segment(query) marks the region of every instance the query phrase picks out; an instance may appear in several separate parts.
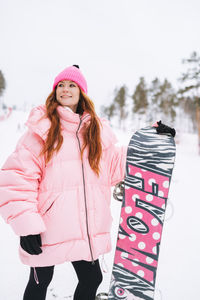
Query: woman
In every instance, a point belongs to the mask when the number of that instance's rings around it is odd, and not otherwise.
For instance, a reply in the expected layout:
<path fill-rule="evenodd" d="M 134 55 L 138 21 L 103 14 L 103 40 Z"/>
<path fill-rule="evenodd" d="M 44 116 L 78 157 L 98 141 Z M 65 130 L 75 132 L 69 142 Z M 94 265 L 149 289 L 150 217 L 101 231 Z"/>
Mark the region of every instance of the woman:
<path fill-rule="evenodd" d="M 79 281 L 74 296 L 74 300 L 94 300 L 97 288 L 103 279 L 98 260 L 99 256 L 111 250 L 110 231 L 112 220 L 110 209 L 111 187 L 124 179 L 125 161 L 127 147 L 119 147 L 115 145 L 117 141 L 107 121 L 98 117 L 95 112 L 94 106 L 87 94 L 87 83 L 78 66 L 74 65 L 65 69 L 55 78 L 52 91 L 43 105 L 33 108 L 26 123 L 28 129 L 18 142 L 15 151 L 7 159 L 0 172 L 0 185 L 1 189 L 0 212 L 6 222 L 10 224 L 15 232 L 20 238 L 20 244 L 19 253 L 22 263 L 30 266 L 30 277 L 24 295 L 24 300 L 45 300 L 47 288 L 52 278 L 55 265 L 68 261 L 72 262 Z"/>

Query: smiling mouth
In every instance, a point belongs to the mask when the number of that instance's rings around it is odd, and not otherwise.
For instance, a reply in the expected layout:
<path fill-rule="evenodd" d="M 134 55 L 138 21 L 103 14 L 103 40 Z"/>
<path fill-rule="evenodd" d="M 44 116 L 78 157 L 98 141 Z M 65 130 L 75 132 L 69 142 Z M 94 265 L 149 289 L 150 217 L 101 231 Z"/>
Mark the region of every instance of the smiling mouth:
<path fill-rule="evenodd" d="M 63 95 L 60 97 L 64 98 L 68 98 L 73 96 L 71 96 Z"/>

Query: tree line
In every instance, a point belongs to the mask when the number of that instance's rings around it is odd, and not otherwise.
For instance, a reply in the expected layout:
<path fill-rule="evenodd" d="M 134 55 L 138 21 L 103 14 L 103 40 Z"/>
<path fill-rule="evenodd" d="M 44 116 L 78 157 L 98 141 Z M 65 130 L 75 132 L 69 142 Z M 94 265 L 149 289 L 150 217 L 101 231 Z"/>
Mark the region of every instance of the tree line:
<path fill-rule="evenodd" d="M 192 131 L 198 133 L 199 141 L 199 150 L 200 148 L 200 57 L 198 53 L 194 51 L 189 58 L 181 60 L 185 67 L 185 72 L 178 78 L 181 88 L 175 89 L 171 83 L 165 78 L 162 82 L 159 78 L 155 78 L 148 85 L 144 77 L 141 77 L 132 94 L 129 94 L 128 89 L 125 84 L 119 88 L 115 88 L 113 101 L 108 106 L 101 106 L 101 114 L 107 117 L 110 121 L 117 120 L 119 128 L 125 128 L 127 119 L 131 119 L 138 124 L 138 128 L 152 122 L 161 119 L 163 122 L 172 126 L 175 125 L 181 130 L 185 129 L 180 127 L 185 125 L 185 120 L 188 120 Z M 0 69 L 0 97 L 1 97 L 6 87 L 6 82 L 2 72 Z M 179 124 L 177 126 L 177 120 L 179 120 Z"/>
<path fill-rule="evenodd" d="M 162 81 L 158 78 L 153 79 L 148 85 L 144 77 L 139 78 L 139 80 L 132 93 L 130 94 L 126 85 L 125 84 L 119 88 L 114 90 L 114 96 L 112 102 L 106 106 L 101 106 L 101 115 L 105 116 L 111 121 L 117 121 L 120 128 L 124 128 L 127 119 L 139 122 L 138 126 L 145 126 L 143 125 L 153 121 L 160 120 L 160 119 L 167 124 L 180 127 L 184 125 L 185 122 L 180 121 L 187 119 L 190 123 L 190 130 L 194 132 L 198 131 L 200 141 L 200 63 L 200 56 L 194 51 L 189 58 L 181 60 L 185 67 L 185 72 L 177 79 L 181 87 L 179 89 L 175 89 L 171 83 L 166 78 Z M 178 125 L 177 118 L 180 124 Z"/>

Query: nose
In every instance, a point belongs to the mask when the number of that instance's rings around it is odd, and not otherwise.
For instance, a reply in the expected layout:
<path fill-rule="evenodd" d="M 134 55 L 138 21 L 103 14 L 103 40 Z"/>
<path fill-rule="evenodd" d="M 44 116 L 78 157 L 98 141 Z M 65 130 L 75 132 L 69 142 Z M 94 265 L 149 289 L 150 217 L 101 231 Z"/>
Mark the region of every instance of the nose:
<path fill-rule="evenodd" d="M 69 89 L 68 85 L 64 85 L 64 86 L 63 90 L 66 91 L 70 90 Z"/>

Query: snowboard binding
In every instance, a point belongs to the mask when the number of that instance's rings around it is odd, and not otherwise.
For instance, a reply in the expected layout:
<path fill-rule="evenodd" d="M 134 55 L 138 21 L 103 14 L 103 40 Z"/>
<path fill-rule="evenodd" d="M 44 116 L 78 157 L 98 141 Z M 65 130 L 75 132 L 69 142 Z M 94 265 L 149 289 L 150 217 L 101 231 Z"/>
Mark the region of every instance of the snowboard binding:
<path fill-rule="evenodd" d="M 108 294 L 106 293 L 99 293 L 95 298 L 95 300 L 107 300 L 108 298 Z"/>
<path fill-rule="evenodd" d="M 124 181 L 119 182 L 118 184 L 116 184 L 113 192 L 113 196 L 115 200 L 122 202 L 124 193 Z"/>

